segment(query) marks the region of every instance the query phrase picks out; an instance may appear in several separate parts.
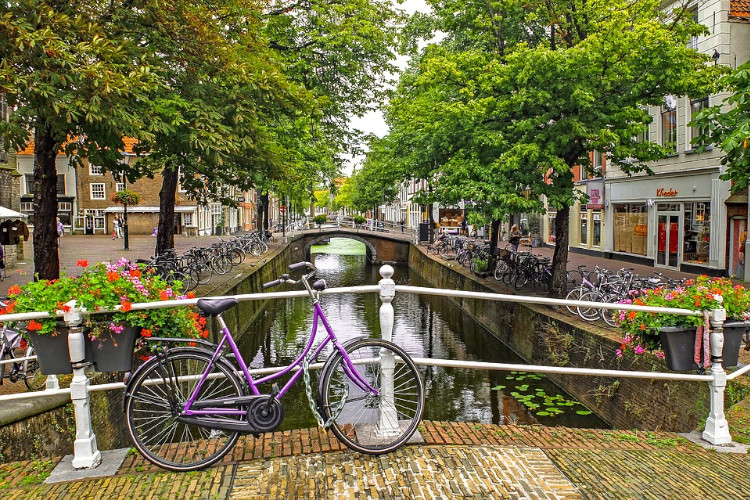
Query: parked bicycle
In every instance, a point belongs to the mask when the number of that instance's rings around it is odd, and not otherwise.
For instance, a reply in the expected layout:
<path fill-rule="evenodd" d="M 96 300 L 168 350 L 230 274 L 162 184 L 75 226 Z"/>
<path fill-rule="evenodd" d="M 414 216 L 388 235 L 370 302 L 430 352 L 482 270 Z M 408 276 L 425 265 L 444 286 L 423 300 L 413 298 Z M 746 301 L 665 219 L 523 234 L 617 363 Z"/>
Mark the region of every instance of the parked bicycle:
<path fill-rule="evenodd" d="M 23 359 L 22 361 L 12 362 L 15 358 L 32 358 L 36 356 L 33 347 L 26 342 L 19 331 L 8 326 L 0 323 L 0 361 L 4 362 L 0 366 L 0 386 L 7 379 L 14 383 L 22 379 L 29 390 L 35 391 L 44 388 L 46 383 L 46 376 L 42 374 L 37 359 Z M 0 309 L 6 308 L 6 303 L 0 299 Z"/>
<path fill-rule="evenodd" d="M 310 283 L 316 268 L 306 261 L 289 266 L 291 271 L 303 269 L 308 271 L 295 281 L 286 274 L 263 286 L 267 288 L 284 283 L 303 285 L 313 302 L 313 325 L 305 348 L 293 362 L 278 372 L 257 379 L 253 378 L 221 314 L 238 304 L 235 298 L 198 300 L 197 305 L 204 315 L 216 316 L 222 335 L 218 345 L 191 339 L 146 338 L 157 347 L 156 354 L 143 364 L 126 382 L 124 402 L 128 430 L 136 447 L 146 459 L 163 468 L 173 471 L 188 471 L 204 468 L 218 461 L 232 449 L 241 433 L 258 434 L 275 430 L 284 418 L 282 398 L 300 378 L 304 379 L 312 412 L 321 426 L 330 427 L 340 441 L 353 450 L 370 454 L 388 453 L 403 445 L 414 433 L 421 419 L 424 402 L 424 387 L 417 368 L 407 353 L 395 344 L 381 339 L 358 338 L 343 342 L 337 339 L 320 305 L 320 293 L 327 287 L 323 279 Z M 313 401 L 308 365 L 322 355 L 329 344 L 333 344 L 323 366 L 317 389 L 317 403 Z M 271 392 L 261 393 L 259 386 L 270 384 L 287 375 L 291 375 L 280 390 L 273 383 Z M 318 346 L 314 347 L 317 327 L 321 322 L 327 334 Z M 198 347 L 180 347 L 178 342 L 198 342 Z"/>

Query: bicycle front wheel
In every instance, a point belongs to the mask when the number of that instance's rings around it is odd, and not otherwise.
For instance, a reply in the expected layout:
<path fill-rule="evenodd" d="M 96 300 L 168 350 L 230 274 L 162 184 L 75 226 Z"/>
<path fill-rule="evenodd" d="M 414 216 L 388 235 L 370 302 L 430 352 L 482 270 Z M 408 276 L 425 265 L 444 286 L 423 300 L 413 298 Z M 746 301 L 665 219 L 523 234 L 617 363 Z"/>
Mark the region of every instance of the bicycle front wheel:
<path fill-rule="evenodd" d="M 36 391 L 45 387 L 47 376 L 42 373 L 39 366 L 38 360 L 27 360 L 23 362 L 24 382 L 28 389 L 32 391 Z M 25 357 L 35 356 L 34 348 L 30 346 L 26 349 Z"/>
<path fill-rule="evenodd" d="M 379 339 L 363 339 L 346 346 L 346 351 L 356 371 L 377 393 L 360 388 L 348 374 L 350 366 L 339 351 L 335 352 L 322 376 L 320 384 L 319 405 L 323 419 L 327 421 L 334 413 L 339 412 L 331 428 L 333 432 L 341 442 L 351 449 L 366 454 L 381 454 L 390 452 L 403 445 L 415 432 L 422 416 L 424 403 L 424 390 L 422 381 L 416 366 L 405 351 L 393 343 Z"/>
<path fill-rule="evenodd" d="M 239 432 L 220 430 L 184 423 L 177 420 L 184 403 L 193 393 L 201 375 L 205 372 L 212 359 L 208 353 L 188 348 L 180 348 L 168 353 L 163 361 L 155 357 L 148 361 L 148 365 L 138 371 L 126 396 L 126 420 L 129 433 L 136 447 L 145 458 L 154 464 L 165 469 L 178 472 L 202 469 L 215 463 L 230 451 L 239 438 Z M 218 360 L 212 367 L 207 379 L 196 396 L 196 400 L 243 396 L 241 383 L 230 366 Z M 246 414 L 242 416 L 224 416 L 212 415 L 212 418 L 246 420 Z"/>

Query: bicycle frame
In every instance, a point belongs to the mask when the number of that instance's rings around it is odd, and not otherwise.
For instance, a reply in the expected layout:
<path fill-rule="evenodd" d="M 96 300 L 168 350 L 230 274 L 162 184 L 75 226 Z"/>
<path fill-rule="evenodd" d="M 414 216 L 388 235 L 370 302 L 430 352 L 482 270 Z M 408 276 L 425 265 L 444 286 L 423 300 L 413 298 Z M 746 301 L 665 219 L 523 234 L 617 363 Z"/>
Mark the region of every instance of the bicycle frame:
<path fill-rule="evenodd" d="M 228 345 L 244 375 L 253 396 L 261 396 L 258 386 L 275 380 L 295 371 L 281 389 L 273 397 L 280 400 L 303 373 L 303 362 L 312 350 L 317 333 L 318 321 L 322 322 L 327 334 L 326 338 L 315 350 L 312 359 L 316 358 L 331 341 L 343 358 L 343 367 L 346 374 L 359 388 L 377 395 L 378 391 L 365 381 L 360 375 L 346 352 L 345 346 L 336 337 L 323 311 L 317 298 L 314 298 L 314 308 L 313 323 L 308 341 L 301 354 L 290 364 L 280 371 L 255 380 L 249 372 L 249 369 L 221 315 L 216 315 L 223 336 L 216 349 L 208 366 L 185 404 L 183 411 L 185 416 L 243 415 L 247 412 L 240 409 L 222 408 L 211 408 L 191 409 L 214 364 L 220 356 L 225 346 Z"/>

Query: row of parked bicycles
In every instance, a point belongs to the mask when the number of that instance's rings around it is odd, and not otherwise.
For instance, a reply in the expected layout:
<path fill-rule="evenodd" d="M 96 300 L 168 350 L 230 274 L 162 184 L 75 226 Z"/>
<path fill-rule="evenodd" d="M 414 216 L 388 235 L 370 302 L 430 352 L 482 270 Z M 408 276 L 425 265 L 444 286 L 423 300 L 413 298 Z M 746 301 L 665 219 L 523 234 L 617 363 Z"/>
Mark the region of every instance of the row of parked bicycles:
<path fill-rule="evenodd" d="M 469 267 L 472 272 L 491 275 L 497 280 L 518 290 L 528 286 L 540 292 L 546 292 L 551 285 L 552 277 L 551 259 L 525 251 L 517 251 L 509 245 L 497 250 L 496 259 L 490 259 L 489 242 L 457 236 L 453 237 L 443 236 L 427 248 L 428 253 L 434 253 L 448 260 L 455 260 L 463 266 Z M 631 299 L 641 294 L 646 290 L 658 287 L 673 289 L 683 285 L 683 281 L 670 278 L 658 272 L 650 276 L 637 275 L 632 269 L 621 269 L 616 272 L 596 266 L 592 271 L 581 265 L 577 268 L 567 270 L 567 279 L 568 287 L 566 300 L 603 303 L 617 303 L 625 299 Z M 566 307 L 569 312 L 589 322 L 602 321 L 611 326 L 617 326 L 619 319 L 619 310 L 613 309 L 570 305 Z"/>
<path fill-rule="evenodd" d="M 223 275 L 231 271 L 233 267 L 242 263 L 248 254 L 259 256 L 268 251 L 268 233 L 262 235 L 257 232 L 242 233 L 226 239 L 219 238 L 218 242 L 206 247 L 194 247 L 178 256 L 173 248 L 148 260 L 138 259 L 137 263 L 142 263 L 154 269 L 162 278 L 178 287 L 179 291 L 183 293 L 194 289 L 199 285 L 207 284 L 214 275 Z"/>

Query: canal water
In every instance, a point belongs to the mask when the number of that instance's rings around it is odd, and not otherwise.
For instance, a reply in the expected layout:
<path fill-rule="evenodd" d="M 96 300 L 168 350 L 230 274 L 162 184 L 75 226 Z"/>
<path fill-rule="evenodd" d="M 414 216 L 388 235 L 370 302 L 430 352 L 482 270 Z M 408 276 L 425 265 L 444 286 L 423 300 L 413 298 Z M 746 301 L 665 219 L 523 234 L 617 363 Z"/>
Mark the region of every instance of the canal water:
<path fill-rule="evenodd" d="M 607 425 L 543 375 L 533 373 L 420 367 L 426 390 L 425 420 L 503 423 L 556 425 L 587 428 L 603 428 Z M 522 359 L 448 300 L 439 297 L 397 293 L 393 302 L 395 317 L 393 340 L 414 357 L 423 357 L 513 363 L 525 363 Z M 312 308 L 310 299 L 274 300 L 240 338 L 238 343 L 246 360 L 252 359 L 251 367 L 284 365 L 292 362 L 304 347 L 312 324 Z M 381 279 L 378 266 L 368 265 L 363 244 L 350 239 L 334 238 L 328 243 L 313 248 L 313 262 L 319 271 L 315 277 L 325 279 L 329 288 L 375 284 Z M 321 303 L 335 334 L 342 340 L 359 336 L 380 337 L 379 316 L 380 301 L 376 293 L 323 295 Z M 281 430 L 315 426 L 301 379 L 283 399 L 285 418 Z M 395 283 L 419 286 L 431 286 L 405 266 L 395 266 Z M 313 394 L 317 394 L 317 373 L 312 373 Z M 322 340 L 325 334 L 320 327 L 317 336 Z"/>

